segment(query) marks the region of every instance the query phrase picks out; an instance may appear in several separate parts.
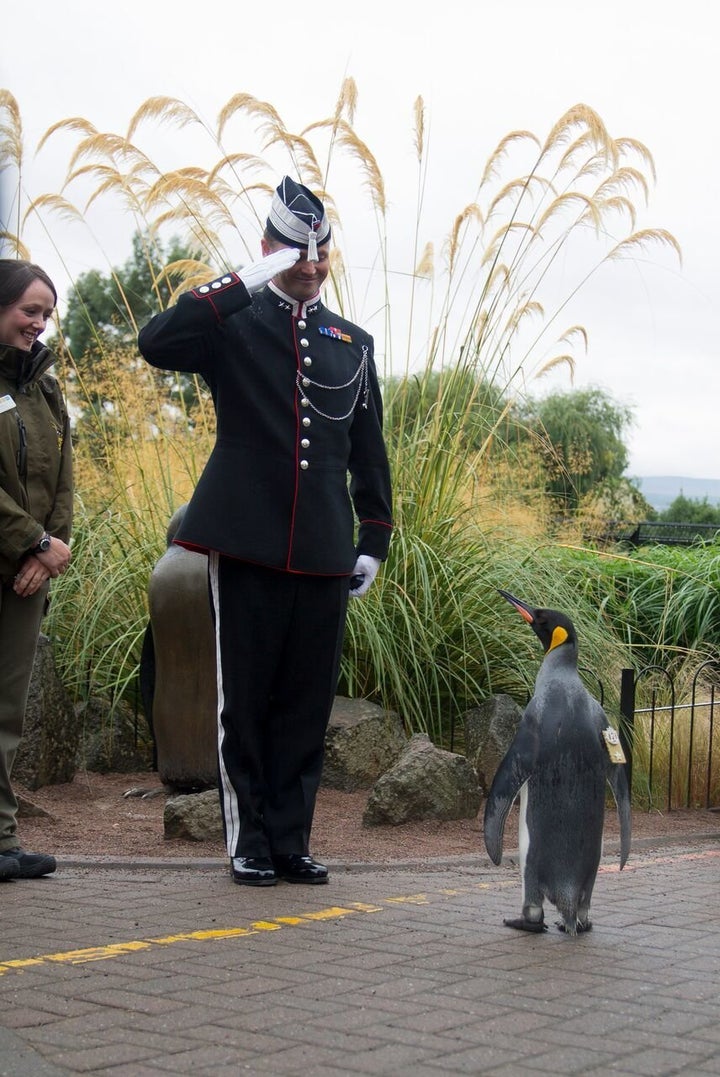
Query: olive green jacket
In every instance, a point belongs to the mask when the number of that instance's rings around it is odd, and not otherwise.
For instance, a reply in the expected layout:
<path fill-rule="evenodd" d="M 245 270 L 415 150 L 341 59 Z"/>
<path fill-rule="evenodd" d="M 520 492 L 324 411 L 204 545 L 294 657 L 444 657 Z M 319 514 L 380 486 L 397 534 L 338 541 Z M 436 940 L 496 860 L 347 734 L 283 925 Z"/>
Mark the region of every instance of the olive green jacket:
<path fill-rule="evenodd" d="M 0 344 L 0 577 L 5 581 L 13 577 L 27 552 L 38 543 L 44 530 L 68 543 L 70 535 L 73 503 L 72 450 L 68 412 L 57 380 L 47 372 L 54 361 L 54 355 L 47 347 L 36 342 L 30 352 Z"/>

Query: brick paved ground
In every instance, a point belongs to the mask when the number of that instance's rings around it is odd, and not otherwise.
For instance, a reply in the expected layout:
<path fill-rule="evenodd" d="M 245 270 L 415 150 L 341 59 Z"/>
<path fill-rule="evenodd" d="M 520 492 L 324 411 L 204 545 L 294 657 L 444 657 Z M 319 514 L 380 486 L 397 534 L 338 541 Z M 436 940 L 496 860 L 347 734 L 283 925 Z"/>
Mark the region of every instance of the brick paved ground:
<path fill-rule="evenodd" d="M 65 865 L 53 879 L 0 884 L 0 1076 L 51 1077 L 62 1074 L 282 1074 L 374 1075 L 527 1074 L 717 1074 L 720 1070 L 720 915 L 718 911 L 720 835 L 691 842 L 635 850 L 626 870 L 618 874 L 614 854 L 604 859 L 593 900 L 594 932 L 572 939 L 553 929 L 538 937 L 503 928 L 502 917 L 519 911 L 520 889 L 517 868 L 511 860 L 496 869 L 478 856 L 423 868 L 348 870 L 336 866 L 329 886 L 250 889 L 235 886 L 220 864 Z"/>

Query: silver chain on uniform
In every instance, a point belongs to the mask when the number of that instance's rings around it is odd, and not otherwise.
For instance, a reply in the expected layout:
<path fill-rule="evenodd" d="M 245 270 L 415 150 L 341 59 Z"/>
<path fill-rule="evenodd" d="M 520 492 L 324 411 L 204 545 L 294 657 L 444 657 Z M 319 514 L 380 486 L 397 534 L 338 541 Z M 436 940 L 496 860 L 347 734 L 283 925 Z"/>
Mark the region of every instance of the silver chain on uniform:
<path fill-rule="evenodd" d="M 362 358 L 357 370 L 351 379 L 342 385 L 326 385 L 313 380 L 299 370 L 296 375 L 296 384 L 303 398 L 315 413 L 331 421 L 344 421 L 353 413 L 360 395 L 364 393 L 363 407 L 367 409 L 367 399 L 369 390 L 368 381 L 368 345 L 362 345 Z M 308 387 L 332 391 L 338 391 L 350 387 L 357 381 L 357 389 L 351 407 L 344 415 L 338 416 L 330 415 L 324 412 L 313 403 L 307 392 Z"/>

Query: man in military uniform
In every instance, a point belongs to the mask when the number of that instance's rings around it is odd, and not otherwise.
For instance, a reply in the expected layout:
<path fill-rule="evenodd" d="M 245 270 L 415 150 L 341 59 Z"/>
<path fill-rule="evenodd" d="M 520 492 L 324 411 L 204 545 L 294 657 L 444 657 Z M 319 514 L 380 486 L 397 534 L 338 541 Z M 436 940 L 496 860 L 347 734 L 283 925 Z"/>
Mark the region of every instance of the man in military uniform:
<path fill-rule="evenodd" d="M 243 885 L 273 885 L 279 878 L 298 883 L 325 883 L 328 869 L 310 856 L 309 839 L 322 765 L 325 734 L 337 684 L 348 597 L 365 594 L 387 554 L 391 530 L 390 472 L 382 434 L 382 403 L 374 361 L 372 336 L 325 307 L 319 295 L 329 269 L 330 226 L 322 204 L 308 189 L 285 176 L 274 195 L 262 242 L 262 259 L 180 296 L 176 306 L 154 317 L 139 335 L 140 352 L 155 367 L 201 374 L 212 392 L 217 418 L 216 443 L 174 541 L 207 554 L 218 658 L 218 744 L 220 797 L 233 878 Z"/>

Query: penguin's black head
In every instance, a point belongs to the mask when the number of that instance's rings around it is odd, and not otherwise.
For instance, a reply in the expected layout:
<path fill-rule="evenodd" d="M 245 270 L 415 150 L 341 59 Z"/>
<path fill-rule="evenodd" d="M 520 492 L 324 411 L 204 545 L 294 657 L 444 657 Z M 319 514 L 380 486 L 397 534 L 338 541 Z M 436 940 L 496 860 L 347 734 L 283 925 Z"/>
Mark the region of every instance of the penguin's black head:
<path fill-rule="evenodd" d="M 570 643 L 577 646 L 577 638 L 573 624 L 569 617 L 558 611 L 542 608 L 536 609 L 531 607 L 504 590 L 498 589 L 500 594 L 513 605 L 539 638 L 546 653 L 566 643 Z"/>

